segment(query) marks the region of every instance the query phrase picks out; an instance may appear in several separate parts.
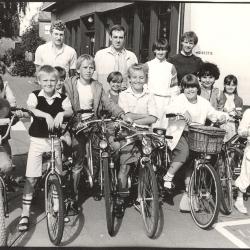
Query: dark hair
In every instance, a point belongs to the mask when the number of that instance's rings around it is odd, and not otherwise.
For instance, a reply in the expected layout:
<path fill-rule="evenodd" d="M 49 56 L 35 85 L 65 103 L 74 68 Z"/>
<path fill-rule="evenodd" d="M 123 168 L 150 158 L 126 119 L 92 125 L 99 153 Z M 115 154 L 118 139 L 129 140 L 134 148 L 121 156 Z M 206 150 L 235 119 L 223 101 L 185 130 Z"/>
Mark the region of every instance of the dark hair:
<path fill-rule="evenodd" d="M 215 81 L 216 80 L 218 79 L 220 75 L 220 71 L 217 65 L 209 62 L 206 62 L 202 63 L 200 70 L 199 69 L 198 76 L 200 80 L 202 76 L 213 75 L 211 76 L 215 77 Z"/>
<path fill-rule="evenodd" d="M 0 91 L 3 91 L 4 87 L 4 83 L 2 77 L 0 75 Z"/>
<path fill-rule="evenodd" d="M 109 33 L 109 34 L 112 38 L 112 33 L 114 30 L 117 31 L 123 31 L 124 33 L 124 38 L 126 35 L 126 28 L 125 30 L 124 26 L 117 24 L 118 25 L 113 25 L 110 30 Z"/>
<path fill-rule="evenodd" d="M 167 50 L 168 52 L 169 48 L 169 45 L 167 39 L 161 38 L 163 39 L 160 39 L 154 42 L 152 46 L 152 51 L 154 52 L 156 50 Z"/>
<path fill-rule="evenodd" d="M 236 87 L 234 93 L 234 94 L 238 94 L 237 91 L 238 80 L 237 80 L 236 76 L 235 76 L 231 74 L 229 75 L 227 75 L 224 79 L 224 88 L 223 92 L 225 93 L 226 92 L 225 87 L 225 85 L 230 85 L 231 83 L 232 81 L 233 83 Z"/>
<path fill-rule="evenodd" d="M 123 77 L 121 73 L 118 71 L 113 71 L 115 72 L 111 72 L 108 76 L 107 78 L 107 82 L 110 83 L 112 81 L 116 82 L 120 81 L 121 82 L 123 81 Z"/>
<path fill-rule="evenodd" d="M 58 20 L 54 21 L 51 25 L 50 29 L 50 33 L 54 32 L 53 31 L 53 29 L 56 29 L 60 31 L 65 31 L 66 29 L 65 23 L 60 20 Z"/>
<path fill-rule="evenodd" d="M 200 85 L 198 79 L 195 75 L 191 74 L 187 74 L 182 78 L 181 83 L 181 93 L 183 93 L 185 88 L 192 87 L 196 87 L 197 89 L 197 94 L 200 95 L 201 91 Z"/>
<path fill-rule="evenodd" d="M 189 42 L 191 39 L 194 43 L 195 46 L 198 42 L 198 38 L 195 32 L 191 31 L 187 31 L 189 32 L 185 32 L 181 37 L 181 42 L 183 42 L 186 38 Z"/>
<path fill-rule="evenodd" d="M 66 76 L 66 72 L 65 68 L 59 66 L 55 66 L 55 69 L 58 71 L 59 79 L 61 79 L 65 80 Z"/>

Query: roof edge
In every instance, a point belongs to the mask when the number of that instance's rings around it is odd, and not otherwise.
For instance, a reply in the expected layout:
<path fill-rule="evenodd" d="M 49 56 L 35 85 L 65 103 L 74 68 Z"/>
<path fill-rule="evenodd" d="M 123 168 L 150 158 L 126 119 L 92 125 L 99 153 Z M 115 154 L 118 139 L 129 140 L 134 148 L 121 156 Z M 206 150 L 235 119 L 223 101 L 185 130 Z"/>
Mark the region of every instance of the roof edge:
<path fill-rule="evenodd" d="M 50 3 L 47 4 L 49 5 L 43 6 L 41 8 L 42 11 L 46 11 L 51 12 L 51 8 L 57 3 L 55 2 L 52 2 Z"/>

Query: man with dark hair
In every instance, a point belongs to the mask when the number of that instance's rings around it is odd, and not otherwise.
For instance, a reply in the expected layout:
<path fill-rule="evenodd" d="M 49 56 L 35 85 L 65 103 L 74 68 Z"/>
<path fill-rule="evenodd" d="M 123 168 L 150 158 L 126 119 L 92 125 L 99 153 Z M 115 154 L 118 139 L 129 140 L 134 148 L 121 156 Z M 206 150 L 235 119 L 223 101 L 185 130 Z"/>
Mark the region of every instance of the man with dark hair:
<path fill-rule="evenodd" d="M 106 91 L 110 89 L 110 87 L 107 81 L 107 78 L 110 73 L 114 71 L 118 71 L 122 73 L 123 77 L 123 87 L 127 87 L 127 69 L 133 64 L 138 62 L 136 55 L 133 52 L 126 50 L 124 46 L 125 44 L 126 31 L 124 27 L 120 25 L 114 25 L 110 30 L 110 37 L 111 45 L 107 48 L 102 49 L 98 51 L 95 56 L 96 72 L 95 78 L 101 83 L 102 83 L 105 90 Z"/>
<path fill-rule="evenodd" d="M 50 32 L 51 34 L 51 41 L 38 47 L 35 53 L 35 63 L 37 71 L 39 67 L 43 65 L 60 66 L 66 69 L 67 75 L 71 76 L 75 74 L 77 55 L 75 49 L 65 44 L 64 43 L 64 38 L 66 26 L 65 25 L 62 21 L 58 20 L 51 24 Z"/>

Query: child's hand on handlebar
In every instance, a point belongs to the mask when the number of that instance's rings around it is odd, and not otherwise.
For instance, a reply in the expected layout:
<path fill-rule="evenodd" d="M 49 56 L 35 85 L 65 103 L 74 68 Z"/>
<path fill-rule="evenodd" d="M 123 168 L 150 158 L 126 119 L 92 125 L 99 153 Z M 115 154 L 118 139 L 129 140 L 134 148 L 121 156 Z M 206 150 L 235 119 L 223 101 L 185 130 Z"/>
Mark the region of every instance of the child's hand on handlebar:
<path fill-rule="evenodd" d="M 53 130 L 54 126 L 54 120 L 50 114 L 47 114 L 45 118 L 48 126 L 48 130 Z"/>
<path fill-rule="evenodd" d="M 182 114 L 183 117 L 186 123 L 189 124 L 190 123 L 192 119 L 190 114 L 187 110 L 186 112 Z"/>
<path fill-rule="evenodd" d="M 121 116 L 122 120 L 128 123 L 128 124 L 132 124 L 133 122 L 133 121 L 127 114 L 123 114 L 125 115 Z"/>
<path fill-rule="evenodd" d="M 62 126 L 64 116 L 64 112 L 59 112 L 56 116 L 54 120 L 54 126 L 57 128 Z"/>

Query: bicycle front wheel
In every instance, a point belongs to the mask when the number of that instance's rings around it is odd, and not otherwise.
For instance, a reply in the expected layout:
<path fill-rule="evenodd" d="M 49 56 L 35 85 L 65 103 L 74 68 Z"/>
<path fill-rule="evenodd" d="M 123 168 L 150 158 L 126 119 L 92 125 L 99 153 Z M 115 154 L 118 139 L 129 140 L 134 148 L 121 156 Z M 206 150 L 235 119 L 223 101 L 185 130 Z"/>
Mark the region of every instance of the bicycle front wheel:
<path fill-rule="evenodd" d="M 156 232 L 159 218 L 159 196 L 156 178 L 153 168 L 151 164 L 147 163 L 144 167 L 140 167 L 139 173 L 138 196 L 140 202 L 141 212 L 144 224 L 146 231 L 146 233 L 149 238 L 153 238 Z"/>
<path fill-rule="evenodd" d="M 109 169 L 108 158 L 103 158 L 102 161 L 102 165 L 104 173 L 104 196 L 105 200 L 106 216 L 107 226 L 108 232 L 110 236 L 114 236 L 114 226 L 115 220 L 114 207 L 114 203 L 113 190 L 112 175 L 110 167 Z"/>
<path fill-rule="evenodd" d="M 232 180 L 232 173 L 230 167 L 229 159 L 227 159 L 224 151 L 222 151 L 219 155 L 217 160 L 216 167 L 217 172 L 220 178 L 221 192 L 221 212 L 227 215 L 231 213 L 232 212 L 233 204 L 233 199 Z"/>
<path fill-rule="evenodd" d="M 209 164 L 199 164 L 193 172 L 190 182 L 189 190 L 191 209 L 191 213 L 192 217 L 195 222 L 200 228 L 205 229 L 209 228 L 217 219 L 219 211 L 220 205 L 221 195 L 221 191 L 219 178 L 216 172 L 213 167 Z"/>
<path fill-rule="evenodd" d="M 58 179 L 57 178 L 51 177 L 47 182 L 47 195 L 46 193 L 45 198 L 47 221 L 47 226 L 49 237 L 51 241 L 54 245 L 59 245 L 61 241 L 63 235 L 64 225 L 64 209 L 63 196 L 61 186 Z"/>
<path fill-rule="evenodd" d="M 7 234 L 5 224 L 5 212 L 4 199 L 2 183 L 0 183 L 1 187 L 0 188 L 0 246 L 3 247 L 1 246 L 6 246 L 7 244 Z"/>

